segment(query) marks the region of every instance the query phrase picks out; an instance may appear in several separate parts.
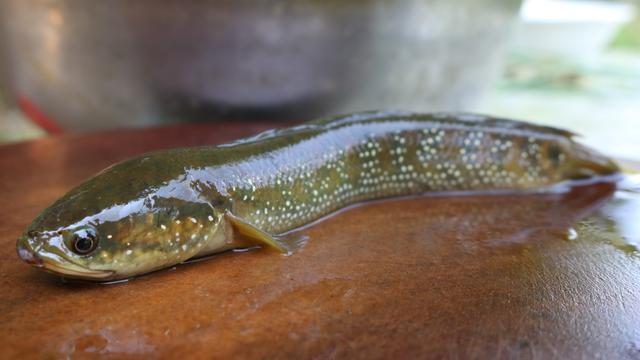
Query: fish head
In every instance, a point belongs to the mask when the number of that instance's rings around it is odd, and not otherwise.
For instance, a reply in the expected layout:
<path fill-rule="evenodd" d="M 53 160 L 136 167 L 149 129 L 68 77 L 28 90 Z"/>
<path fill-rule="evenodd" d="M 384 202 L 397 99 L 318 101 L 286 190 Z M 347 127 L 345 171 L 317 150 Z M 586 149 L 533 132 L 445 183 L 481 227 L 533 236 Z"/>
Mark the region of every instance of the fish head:
<path fill-rule="evenodd" d="M 72 190 L 42 212 L 29 226 L 17 242 L 17 254 L 27 263 L 64 277 L 95 281 L 110 281 L 122 279 L 163 268 L 182 262 L 198 254 L 203 246 L 203 238 L 218 239 L 224 211 L 199 198 L 193 190 L 193 184 L 184 177 L 172 180 L 142 172 L 128 172 L 116 167 L 103 172 Z M 145 170 L 143 166 L 135 170 Z"/>
<path fill-rule="evenodd" d="M 33 230 L 33 226 L 17 240 L 17 253 L 27 263 L 65 277 L 106 281 L 114 278 L 117 270 L 102 266 L 93 266 L 97 248 L 105 246 L 96 228 L 89 225 L 72 228 L 61 228 L 57 230 Z"/>
<path fill-rule="evenodd" d="M 222 242 L 220 233 L 223 213 L 206 206 L 191 204 L 178 204 L 166 207 L 157 207 L 152 210 L 143 205 L 134 212 L 117 218 L 89 216 L 84 222 L 60 223 L 52 227 L 43 227 L 39 225 L 45 222 L 36 220 L 17 241 L 18 255 L 27 263 L 64 277 L 96 281 L 109 281 L 127 278 L 170 266 L 184 261 L 197 255 L 205 243 L 202 238 Z M 54 216 L 45 211 L 43 217 Z M 122 211 L 116 207 L 115 211 Z"/>

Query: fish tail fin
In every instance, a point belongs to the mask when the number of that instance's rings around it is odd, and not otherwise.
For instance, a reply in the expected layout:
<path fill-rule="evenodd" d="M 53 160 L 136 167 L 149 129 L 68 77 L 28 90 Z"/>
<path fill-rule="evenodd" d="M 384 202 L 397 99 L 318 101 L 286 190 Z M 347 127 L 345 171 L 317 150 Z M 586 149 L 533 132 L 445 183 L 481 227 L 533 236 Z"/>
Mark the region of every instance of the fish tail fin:
<path fill-rule="evenodd" d="M 629 160 L 619 159 L 618 162 L 618 166 L 619 164 L 622 173 L 628 176 L 640 176 L 640 165 L 637 161 L 633 161 Z"/>
<path fill-rule="evenodd" d="M 571 159 L 572 166 L 571 166 L 567 177 L 571 179 L 581 179 L 596 176 L 601 176 L 612 175 L 620 172 L 621 170 L 617 163 L 609 157 L 591 148 L 577 142 L 572 144 Z"/>

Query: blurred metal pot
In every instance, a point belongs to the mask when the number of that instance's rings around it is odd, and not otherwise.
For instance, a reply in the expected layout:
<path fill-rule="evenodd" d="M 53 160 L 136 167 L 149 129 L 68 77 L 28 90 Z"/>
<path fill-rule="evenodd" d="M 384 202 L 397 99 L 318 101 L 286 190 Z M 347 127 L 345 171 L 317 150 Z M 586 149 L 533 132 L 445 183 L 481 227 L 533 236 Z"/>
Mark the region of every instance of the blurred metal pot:
<path fill-rule="evenodd" d="M 222 118 L 281 119 L 305 119 L 330 114 L 380 108 L 398 108 L 414 110 L 456 109 L 467 108 L 486 86 L 494 73 L 503 45 L 515 19 L 520 0 L 272 0 L 162 1 L 0 0 L 0 37 L 6 58 L 3 65 L 10 93 L 16 98 L 26 99 L 43 113 L 69 129 L 92 129 L 172 121 Z"/>

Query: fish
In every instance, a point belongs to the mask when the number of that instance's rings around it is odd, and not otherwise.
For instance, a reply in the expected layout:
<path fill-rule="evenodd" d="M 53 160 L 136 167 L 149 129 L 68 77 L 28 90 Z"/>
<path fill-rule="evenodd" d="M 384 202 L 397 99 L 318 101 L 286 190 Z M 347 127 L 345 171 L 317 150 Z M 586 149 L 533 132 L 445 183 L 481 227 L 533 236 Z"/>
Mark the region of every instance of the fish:
<path fill-rule="evenodd" d="M 307 241 L 293 231 L 348 206 L 376 199 L 415 195 L 464 192 L 527 191 L 540 190 L 582 179 L 598 179 L 617 174 L 620 169 L 612 159 L 574 140 L 575 134 L 566 130 L 524 122 L 468 113 L 415 113 L 395 111 L 371 111 L 327 118 L 284 129 L 272 130 L 227 144 L 165 150 L 146 154 L 112 165 L 70 191 L 40 213 L 17 241 L 17 254 L 25 262 L 66 278 L 104 282 L 131 278 L 219 252 L 257 247 L 269 248 L 284 254 L 293 254 Z"/>

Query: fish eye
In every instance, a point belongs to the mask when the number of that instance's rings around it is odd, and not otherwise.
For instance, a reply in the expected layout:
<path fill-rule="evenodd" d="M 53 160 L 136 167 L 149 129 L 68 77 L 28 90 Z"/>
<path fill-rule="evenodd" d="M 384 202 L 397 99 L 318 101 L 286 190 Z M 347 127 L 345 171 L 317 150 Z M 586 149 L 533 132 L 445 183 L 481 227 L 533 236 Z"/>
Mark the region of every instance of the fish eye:
<path fill-rule="evenodd" d="M 94 250 L 97 246 L 98 241 L 97 236 L 93 233 L 89 231 L 83 231 L 78 233 L 74 234 L 72 241 L 72 250 L 80 255 L 84 255 L 88 254 Z"/>

